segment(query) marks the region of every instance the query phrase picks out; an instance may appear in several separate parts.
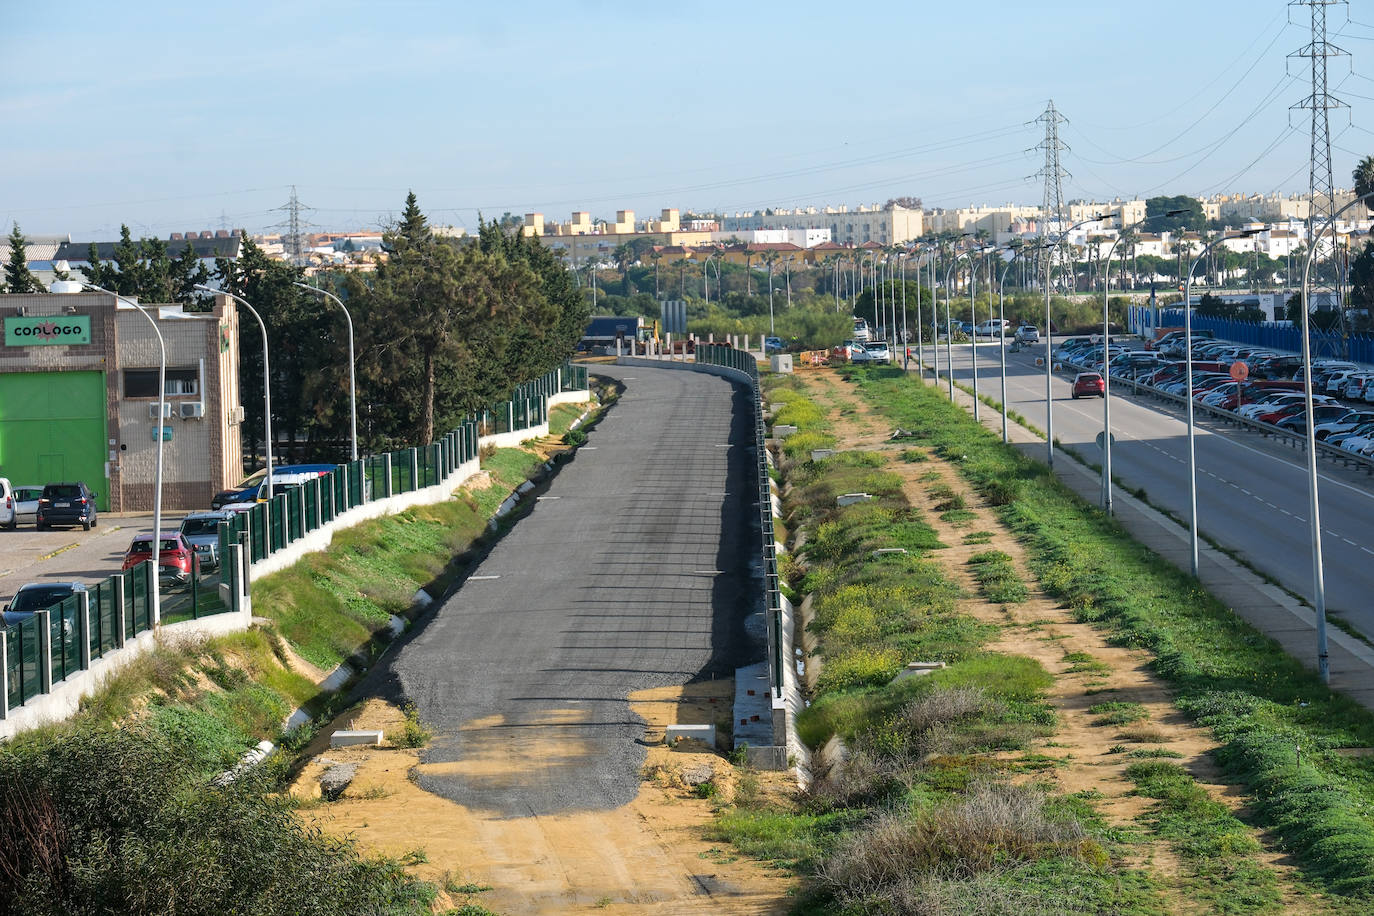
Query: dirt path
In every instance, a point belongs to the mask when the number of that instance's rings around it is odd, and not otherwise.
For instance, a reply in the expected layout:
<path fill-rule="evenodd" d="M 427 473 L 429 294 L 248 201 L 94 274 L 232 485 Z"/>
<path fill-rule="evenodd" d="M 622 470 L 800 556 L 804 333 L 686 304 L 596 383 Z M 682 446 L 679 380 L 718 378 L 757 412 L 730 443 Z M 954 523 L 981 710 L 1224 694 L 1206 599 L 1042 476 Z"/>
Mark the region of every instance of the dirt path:
<path fill-rule="evenodd" d="M 792 876 L 738 857 L 703 836 L 712 818 L 712 803 L 690 785 L 707 778 L 715 787 L 715 798 L 729 799 L 736 775 L 728 761 L 700 746 L 671 748 L 662 743 L 666 725 L 680 722 L 702 724 L 730 718 L 734 682 L 722 680 L 631 695 L 631 708 L 648 722 L 643 740 L 649 745 L 642 788 L 632 804 L 611 811 L 590 811 L 555 817 L 499 818 L 476 812 L 419 789 L 412 777 L 419 764 L 419 750 L 400 747 L 321 749 L 292 785 L 291 793 L 303 800 L 303 814 L 329 832 L 354 835 L 369 850 L 410 859 L 416 874 L 444 888 L 443 908 L 473 902 L 500 914 L 557 914 L 590 911 L 613 914 L 727 914 L 760 916 L 786 913 Z M 401 712 L 375 699 L 339 718 L 331 728 L 383 728 L 390 740 L 402 727 Z M 358 764 L 354 780 L 337 801 L 320 801 L 319 777 L 331 764 Z M 492 771 L 509 772 L 516 761 L 492 759 Z M 553 757 L 567 751 L 552 742 L 543 750 Z M 786 777 L 773 784 L 774 791 L 785 791 Z"/>
<path fill-rule="evenodd" d="M 1035 742 L 1031 750 L 1054 760 L 1054 765 L 1025 778 L 1050 782 L 1062 793 L 1089 793 L 1102 817 L 1116 826 L 1137 826 L 1154 801 L 1134 794 L 1134 783 L 1125 776 L 1126 767 L 1142 759 L 1131 752 L 1171 751 L 1209 795 L 1238 811 L 1243 806 L 1240 789 L 1222 782 L 1211 754 L 1216 740 L 1175 708 L 1168 689 L 1150 670 L 1148 653 L 1111 645 L 1102 631 L 1082 622 L 1036 587 L 1022 545 L 1003 525 L 995 513 L 948 464 L 930 455 L 928 461 L 906 462 L 897 455 L 911 446 L 886 442 L 891 430 L 848 383 L 831 371 L 818 371 L 804 376 L 824 400 L 853 407 L 852 413 L 832 413 L 833 429 L 841 448 L 861 448 L 892 453 L 885 469 L 902 477 L 904 493 L 948 547 L 933 554 L 962 589 L 961 611 L 1001 627 L 1001 635 L 987 649 L 1036 659 L 1056 677 L 1047 697 L 1059 716 L 1055 735 Z M 999 606 L 983 599 L 967 560 L 990 549 L 1006 553 L 1031 589 L 1027 601 Z M 1180 878 L 1189 868 L 1158 838 L 1124 865 L 1148 869 L 1159 881 L 1175 913 L 1210 912 L 1208 908 L 1188 899 Z M 1282 908 L 1293 915 L 1321 911 L 1308 896 L 1291 888 L 1292 870 L 1258 831 L 1262 849 L 1259 860 L 1276 871 L 1284 898 Z M 1088 708 L 1106 702 L 1138 704 L 1145 718 L 1123 726 L 1098 724 L 1102 717 Z M 936 507 L 950 490 L 961 496 L 971 518 L 947 521 Z"/>

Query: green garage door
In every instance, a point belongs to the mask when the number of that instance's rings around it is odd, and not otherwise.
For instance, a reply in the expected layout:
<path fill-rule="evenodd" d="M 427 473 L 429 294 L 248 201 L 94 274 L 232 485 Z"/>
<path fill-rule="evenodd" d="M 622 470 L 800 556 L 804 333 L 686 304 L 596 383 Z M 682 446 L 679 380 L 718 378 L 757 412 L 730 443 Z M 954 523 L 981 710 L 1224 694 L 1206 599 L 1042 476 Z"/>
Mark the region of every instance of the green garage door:
<path fill-rule="evenodd" d="M 104 475 L 107 453 L 106 386 L 103 372 L 0 373 L 0 474 L 16 485 L 81 480 L 98 493 L 98 509 L 108 511 L 108 483 Z"/>

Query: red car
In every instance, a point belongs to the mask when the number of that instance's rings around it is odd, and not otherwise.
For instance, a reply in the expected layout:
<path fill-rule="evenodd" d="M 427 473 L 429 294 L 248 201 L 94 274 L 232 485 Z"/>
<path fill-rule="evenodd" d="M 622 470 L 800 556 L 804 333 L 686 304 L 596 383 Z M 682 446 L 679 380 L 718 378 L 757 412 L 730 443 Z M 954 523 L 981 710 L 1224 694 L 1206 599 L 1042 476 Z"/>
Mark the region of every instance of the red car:
<path fill-rule="evenodd" d="M 1105 397 L 1105 383 L 1101 374 L 1096 372 L 1082 372 L 1077 374 L 1074 380 L 1072 390 L 1072 397 L 1076 399 L 1083 396 L 1094 396 Z"/>
<path fill-rule="evenodd" d="M 160 541 L 159 564 L 159 577 L 161 581 L 176 584 L 189 584 L 193 571 L 197 578 L 200 574 L 200 564 L 193 548 L 180 532 L 163 535 Z M 126 571 L 141 563 L 152 559 L 152 535 L 140 535 L 134 539 L 125 557 L 122 569 Z"/>

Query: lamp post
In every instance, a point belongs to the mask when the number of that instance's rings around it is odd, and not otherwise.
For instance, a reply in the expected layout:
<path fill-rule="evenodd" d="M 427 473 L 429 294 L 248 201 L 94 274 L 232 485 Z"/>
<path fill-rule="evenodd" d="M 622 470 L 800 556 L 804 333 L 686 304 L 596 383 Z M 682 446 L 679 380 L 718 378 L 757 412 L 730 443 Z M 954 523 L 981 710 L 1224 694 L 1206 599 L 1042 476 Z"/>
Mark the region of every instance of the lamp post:
<path fill-rule="evenodd" d="M 973 255 L 977 249 L 968 249 L 955 254 L 946 272 L 946 306 L 947 358 L 949 377 L 950 400 L 954 401 L 954 373 L 952 361 L 952 322 L 950 316 L 950 303 L 953 293 L 953 276 L 957 271 L 958 265 L 961 258 Z M 977 398 L 975 393 L 974 403 L 975 421 L 978 416 Z M 975 391 L 976 393 L 976 366 L 975 368 Z M 969 289 L 972 298 L 972 282 Z"/>
<path fill-rule="evenodd" d="M 971 328 L 970 335 L 970 347 L 975 423 L 980 421 L 978 390 L 977 344 L 977 324 L 975 295 L 976 291 L 976 262 L 973 255 L 987 254 L 992 249 L 984 247 L 970 250 L 970 284 L 969 284 Z"/>
<path fill-rule="evenodd" d="M 1326 626 L 1326 610 L 1316 455 L 1316 441 L 1314 429 L 1311 352 L 1309 334 L 1310 270 L 1321 239 L 1343 213 L 1357 204 L 1365 203 L 1374 197 L 1374 191 L 1358 197 L 1340 208 L 1319 229 L 1311 241 L 1304 268 L 1301 305 L 1302 323 L 1302 354 L 1304 369 L 1304 385 L 1306 412 L 1307 460 L 1309 483 L 1309 508 L 1313 574 L 1314 602 L 1317 629 L 1318 655 L 1318 671 L 1323 683 L 1330 684 L 1330 674 Z"/>
<path fill-rule="evenodd" d="M 901 324 L 901 343 L 903 351 L 903 371 L 906 372 L 908 361 L 907 321 L 906 302 L 906 261 L 908 254 L 905 250 L 897 255 L 901 266 L 900 273 L 902 285 L 901 296 L 901 307 L 902 311 Z"/>
<path fill-rule="evenodd" d="M 258 322 L 262 337 L 264 369 L 263 368 L 265 409 L 264 416 L 266 464 L 266 475 L 263 485 L 259 486 L 258 499 L 262 501 L 263 487 L 266 486 L 266 509 L 270 523 L 271 501 L 273 493 L 273 467 L 272 450 L 273 446 L 271 420 L 270 375 L 267 332 L 264 321 L 259 314 L 248 302 L 238 295 L 222 290 L 217 290 L 204 285 L 198 285 L 194 288 L 210 293 L 224 295 L 246 308 Z"/>
<path fill-rule="evenodd" d="M 1187 442 L 1189 477 L 1190 517 L 1190 566 L 1193 577 L 1197 577 L 1199 570 L 1199 540 L 1197 506 L 1197 487 L 1193 385 L 1191 325 L 1191 279 L 1196 266 L 1204 260 L 1212 249 L 1227 239 L 1224 234 L 1207 244 L 1197 258 L 1191 261 L 1185 283 L 1185 295 L 1183 303 L 1185 322 L 1185 361 Z M 1259 233 L 1260 229 L 1241 230 L 1237 237 L 1246 237 Z"/>
<path fill-rule="evenodd" d="M 1130 227 L 1123 227 L 1114 240 L 1109 250 L 1104 277 L 1103 304 L 1103 371 L 1104 393 L 1102 489 L 1102 503 L 1104 511 L 1109 515 L 1113 512 L 1111 465 L 1112 459 L 1112 442 L 1110 430 L 1110 368 L 1111 364 L 1110 349 L 1109 301 L 1111 262 L 1117 247 L 1131 229 L 1159 219 L 1170 218 L 1192 212 L 1191 208 L 1173 209 L 1138 221 Z"/>
<path fill-rule="evenodd" d="M 164 438 L 163 424 L 166 417 L 165 383 L 166 379 L 166 351 L 165 342 L 155 318 L 139 304 L 111 291 L 87 282 L 77 281 L 85 289 L 109 295 L 116 300 L 116 307 L 119 300 L 123 299 L 131 305 L 150 322 L 158 341 L 160 353 L 160 362 L 158 380 L 158 394 L 154 502 L 154 517 L 152 537 L 152 558 L 153 582 L 151 588 L 153 604 L 151 614 L 154 626 L 160 624 L 160 552 Z"/>
<path fill-rule="evenodd" d="M 1008 409 L 1006 387 L 1006 360 L 1004 296 L 1004 286 L 1007 273 L 1020 254 L 1021 246 L 1011 247 L 1012 256 L 1007 262 L 1003 269 L 999 278 L 998 294 L 999 306 L 998 330 L 1001 379 L 1001 385 L 1000 394 L 1002 406 L 1002 436 L 1004 444 L 1009 441 L 1008 424 Z"/>
<path fill-rule="evenodd" d="M 1054 462 L 1054 450 L 1052 380 L 1053 370 L 1051 320 L 1051 278 L 1053 258 L 1053 245 L 1047 245 L 1045 251 L 1045 280 L 1044 284 L 1045 302 L 1045 353 L 1046 413 L 1047 464 L 1052 469 Z M 1062 242 L 1072 232 L 1086 224 L 1103 220 L 1105 215 L 1097 214 L 1092 217 L 1079 222 L 1060 233 L 1058 241 Z M 1048 240 L 1048 221 L 1045 227 Z"/>
<path fill-rule="evenodd" d="M 358 453 L 355 368 L 354 341 L 354 331 L 351 315 L 341 299 L 321 288 L 308 285 L 297 281 L 294 285 L 313 292 L 318 293 L 338 305 L 346 317 L 348 333 L 348 351 L 351 403 L 350 423 L 351 441 L 351 461 L 358 461 Z"/>

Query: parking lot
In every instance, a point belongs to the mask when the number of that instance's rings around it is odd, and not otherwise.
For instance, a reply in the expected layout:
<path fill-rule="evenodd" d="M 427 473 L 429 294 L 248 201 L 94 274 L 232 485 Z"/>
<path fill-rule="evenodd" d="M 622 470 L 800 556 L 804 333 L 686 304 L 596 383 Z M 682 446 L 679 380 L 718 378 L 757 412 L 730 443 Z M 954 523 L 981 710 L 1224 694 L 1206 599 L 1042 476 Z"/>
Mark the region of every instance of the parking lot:
<path fill-rule="evenodd" d="M 78 526 L 72 528 L 37 530 L 31 525 L 22 525 L 16 530 L 0 529 L 0 601 L 7 601 L 18 587 L 29 582 L 79 581 L 85 583 L 93 583 L 120 571 L 124 556 L 134 536 L 152 531 L 153 516 L 148 513 L 122 515 L 100 514 L 98 526 L 87 532 Z M 163 527 L 175 529 L 185 512 L 164 515 Z"/>

